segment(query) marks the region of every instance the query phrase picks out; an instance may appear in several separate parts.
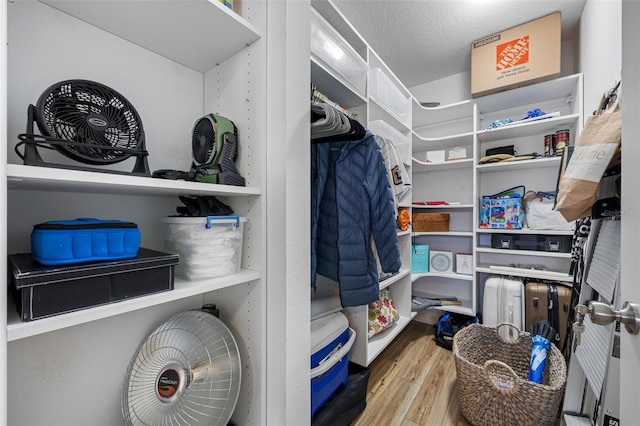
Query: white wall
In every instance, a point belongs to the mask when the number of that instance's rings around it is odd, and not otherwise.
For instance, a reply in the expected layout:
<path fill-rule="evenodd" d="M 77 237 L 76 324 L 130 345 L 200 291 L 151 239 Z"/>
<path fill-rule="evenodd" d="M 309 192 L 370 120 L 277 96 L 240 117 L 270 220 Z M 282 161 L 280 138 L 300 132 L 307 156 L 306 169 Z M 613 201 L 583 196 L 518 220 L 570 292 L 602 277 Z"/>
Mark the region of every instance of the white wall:
<path fill-rule="evenodd" d="M 7 315 L 5 299 L 0 296 L 0 377 L 6 377 L 7 372 L 6 339 L 6 321 Z M 7 120 L 6 109 L 6 94 L 7 90 L 6 67 L 1 65 L 0 70 L 0 128 L 6 129 Z M 0 26 L 3 26 L 3 31 L 0 32 L 0 64 L 5 64 L 7 59 L 7 35 L 3 25 L 6 21 L 7 7 L 7 2 L 3 1 L 0 7 Z M 6 161 L 6 151 L 0 148 L 0 201 L 6 205 L 7 196 L 6 175 L 5 167 Z M 0 386 L 0 424 L 6 424 L 7 418 L 7 401 L 6 382 L 3 380 Z M 6 209 L 1 209 L 0 216 L 0 229 L 5 230 L 7 225 L 6 214 Z M 7 253 L 6 246 L 6 239 L 0 239 L 0 256 L 4 259 Z M 5 146 L 7 142 L 6 132 L 0 132 L 0 145 Z M 0 262 L 0 272 L 1 276 L 6 276 L 6 262 Z"/>
<path fill-rule="evenodd" d="M 310 399 L 310 305 L 309 301 L 310 281 L 310 173 L 309 98 L 300 95 L 307 92 L 310 85 L 309 62 L 309 25 L 311 7 L 309 1 L 282 2 L 276 1 L 269 4 L 268 64 L 267 125 L 269 148 L 266 153 L 268 166 L 267 191 L 267 223 L 268 235 L 266 255 L 268 263 L 267 270 L 268 337 L 267 344 L 267 425 L 301 425 L 308 424 L 311 410 Z"/>
<path fill-rule="evenodd" d="M 598 106 L 603 92 L 611 88 L 615 82 L 621 79 L 622 59 L 621 47 L 622 43 L 621 12 L 621 0 L 588 0 L 586 4 L 581 18 L 580 31 L 579 69 L 584 75 L 584 101 L 585 119 Z"/>
<path fill-rule="evenodd" d="M 622 58 L 624 85 L 622 118 L 623 122 L 622 139 L 632 142 L 625 145 L 622 170 L 624 174 L 622 184 L 623 198 L 622 249 L 623 256 L 622 260 L 621 289 L 621 301 L 628 301 L 640 302 L 640 287 L 636 284 L 640 271 L 640 265 L 637 261 L 637 254 L 640 250 L 640 243 L 637 236 L 640 235 L 640 217 L 638 213 L 640 204 L 640 188 L 637 184 L 640 174 L 637 166 L 640 159 L 640 146 L 635 142 L 640 132 L 640 83 L 637 76 L 640 71 L 640 51 L 636 43 L 640 37 L 640 3 L 635 1 L 624 1 L 622 5 Z M 640 380 L 640 373 L 638 367 L 640 363 L 640 337 L 623 332 L 621 336 L 621 370 L 625 372 L 620 377 L 620 412 L 621 424 L 631 424 L 640 417 L 637 394 L 634 390 Z"/>
<path fill-rule="evenodd" d="M 464 72 L 430 82 L 428 82 L 409 88 L 416 99 L 420 102 L 429 102 L 433 101 L 438 102 L 442 105 L 446 105 L 471 98 L 470 80 L 470 72 Z"/>

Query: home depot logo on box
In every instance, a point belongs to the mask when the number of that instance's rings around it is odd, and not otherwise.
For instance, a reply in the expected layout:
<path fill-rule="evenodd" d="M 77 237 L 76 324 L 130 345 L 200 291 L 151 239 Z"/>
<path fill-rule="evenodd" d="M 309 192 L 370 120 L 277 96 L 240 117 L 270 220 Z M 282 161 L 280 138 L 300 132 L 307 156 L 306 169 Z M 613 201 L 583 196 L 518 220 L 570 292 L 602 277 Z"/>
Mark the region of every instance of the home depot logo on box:
<path fill-rule="evenodd" d="M 557 12 L 524 24 L 489 36 L 476 41 L 471 44 L 471 93 L 474 98 L 554 78 L 560 74 L 561 34 L 561 13 Z"/>
<path fill-rule="evenodd" d="M 519 65 L 529 63 L 529 37 L 527 34 L 526 36 L 498 45 L 496 51 L 496 72 L 506 68 L 510 68 Z"/>

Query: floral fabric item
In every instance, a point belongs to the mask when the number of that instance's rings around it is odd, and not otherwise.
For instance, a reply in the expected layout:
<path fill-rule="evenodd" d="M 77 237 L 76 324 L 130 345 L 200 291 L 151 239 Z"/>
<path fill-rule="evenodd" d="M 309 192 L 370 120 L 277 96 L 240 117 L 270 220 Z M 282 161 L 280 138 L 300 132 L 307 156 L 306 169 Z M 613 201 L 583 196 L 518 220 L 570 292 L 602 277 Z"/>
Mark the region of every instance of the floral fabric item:
<path fill-rule="evenodd" d="M 380 291 L 380 297 L 378 301 L 369 304 L 368 309 L 368 336 L 369 338 L 393 325 L 399 319 L 399 315 L 395 305 L 391 298 L 390 290 L 386 288 Z"/>

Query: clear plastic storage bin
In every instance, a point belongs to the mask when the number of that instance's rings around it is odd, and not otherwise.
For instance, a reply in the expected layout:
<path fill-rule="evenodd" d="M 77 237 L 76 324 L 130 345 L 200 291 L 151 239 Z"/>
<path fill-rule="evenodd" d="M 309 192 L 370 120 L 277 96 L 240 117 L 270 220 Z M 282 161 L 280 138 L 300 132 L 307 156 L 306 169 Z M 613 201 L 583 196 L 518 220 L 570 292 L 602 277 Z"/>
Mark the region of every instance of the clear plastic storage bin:
<path fill-rule="evenodd" d="M 369 84 L 368 88 L 370 98 L 373 98 L 376 102 L 385 107 L 397 117 L 403 124 L 407 125 L 410 116 L 411 98 L 403 93 L 380 68 L 374 68 L 369 70 Z"/>
<path fill-rule="evenodd" d="M 312 57 L 317 60 L 329 70 L 337 73 L 336 78 L 342 78 L 363 96 L 365 93 L 368 67 L 365 61 L 358 54 L 327 21 L 312 9 L 311 20 L 310 46 Z"/>
<path fill-rule="evenodd" d="M 402 159 L 405 164 L 410 164 L 412 155 L 411 150 L 411 145 L 409 135 L 405 135 L 395 128 L 393 127 L 383 120 L 373 120 L 368 125 L 368 129 L 374 134 L 390 141 L 393 143 Z"/>
<path fill-rule="evenodd" d="M 189 280 L 200 280 L 234 274 L 240 272 L 243 241 L 243 225 L 247 218 L 235 216 L 209 216 L 207 217 L 168 217 L 163 220 L 167 225 L 165 240 L 165 249 L 170 252 L 179 254 L 179 263 L 176 269 L 176 276 Z"/>

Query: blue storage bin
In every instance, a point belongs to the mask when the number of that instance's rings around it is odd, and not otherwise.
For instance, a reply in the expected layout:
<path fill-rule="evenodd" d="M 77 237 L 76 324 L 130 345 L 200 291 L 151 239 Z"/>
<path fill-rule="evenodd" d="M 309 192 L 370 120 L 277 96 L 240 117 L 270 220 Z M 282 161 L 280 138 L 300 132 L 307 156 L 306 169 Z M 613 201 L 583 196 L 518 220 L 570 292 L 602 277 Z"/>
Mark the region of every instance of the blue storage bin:
<path fill-rule="evenodd" d="M 128 259 L 136 257 L 140 245 L 141 237 L 137 224 L 119 220 L 103 220 L 91 218 L 80 218 L 73 220 L 50 221 L 35 225 L 31 234 L 31 249 L 33 259 L 45 265 L 60 265 L 99 261 Z"/>
<path fill-rule="evenodd" d="M 346 384 L 348 376 L 348 354 L 355 339 L 355 331 L 350 328 L 346 316 L 340 312 L 336 312 L 311 321 L 311 416 L 342 386 Z"/>

